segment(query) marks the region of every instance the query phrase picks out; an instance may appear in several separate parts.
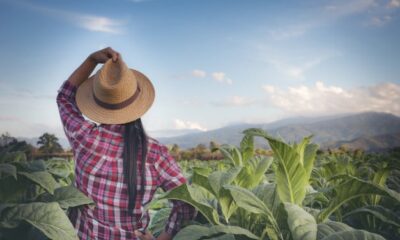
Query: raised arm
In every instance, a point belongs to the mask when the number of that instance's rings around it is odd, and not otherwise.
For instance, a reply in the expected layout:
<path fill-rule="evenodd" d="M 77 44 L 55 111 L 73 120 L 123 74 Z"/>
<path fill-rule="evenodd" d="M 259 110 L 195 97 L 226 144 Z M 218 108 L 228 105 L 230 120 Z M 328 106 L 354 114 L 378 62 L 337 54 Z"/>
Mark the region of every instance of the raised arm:
<path fill-rule="evenodd" d="M 90 75 L 93 71 L 97 64 L 103 63 L 112 57 L 113 61 L 118 61 L 119 53 L 110 48 L 107 48 L 90 54 L 84 61 L 71 75 L 62 85 L 58 92 L 57 99 L 57 103 L 59 110 L 61 120 L 63 124 L 65 134 L 72 145 L 79 144 L 80 140 L 82 140 L 84 136 L 92 131 L 97 126 L 93 122 L 85 120 L 76 104 L 75 97 L 77 89 L 82 82 L 89 78 Z"/>

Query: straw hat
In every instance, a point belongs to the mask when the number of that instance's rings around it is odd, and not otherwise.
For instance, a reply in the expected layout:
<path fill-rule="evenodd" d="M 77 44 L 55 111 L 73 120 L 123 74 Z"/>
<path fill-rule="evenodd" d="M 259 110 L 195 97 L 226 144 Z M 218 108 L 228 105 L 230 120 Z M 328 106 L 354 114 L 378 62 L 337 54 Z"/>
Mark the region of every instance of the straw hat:
<path fill-rule="evenodd" d="M 154 101 L 155 95 L 155 91 L 153 86 L 149 79 L 143 74 L 136 70 L 128 68 L 120 57 L 115 63 L 110 58 L 96 74 L 92 76 L 81 84 L 78 89 L 76 95 L 76 103 L 81 112 L 91 119 L 98 123 L 111 124 L 121 124 L 133 121 L 140 117 L 150 108 Z"/>

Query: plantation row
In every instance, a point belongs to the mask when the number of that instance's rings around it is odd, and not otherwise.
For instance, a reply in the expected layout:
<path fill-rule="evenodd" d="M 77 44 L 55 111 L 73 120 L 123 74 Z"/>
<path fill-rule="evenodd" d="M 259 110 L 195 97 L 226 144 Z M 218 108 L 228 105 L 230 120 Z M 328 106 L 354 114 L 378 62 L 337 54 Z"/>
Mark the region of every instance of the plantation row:
<path fill-rule="evenodd" d="M 399 151 L 378 155 L 343 152 L 317 154 L 318 146 L 311 143 L 311 138 L 307 137 L 298 143 L 290 144 L 270 136 L 260 129 L 249 129 L 245 131 L 239 148 L 231 145 L 216 145 L 213 152 L 223 155 L 223 160 L 209 161 L 181 160 L 179 163 L 189 183 L 167 192 L 159 191 L 153 201 L 146 206 L 152 216 L 150 230 L 156 235 L 162 231 L 171 209 L 168 200 L 175 199 L 184 201 L 192 205 L 199 211 L 195 220 L 187 223 L 173 239 L 311 239 L 400 239 L 400 174 Z M 73 178 L 73 162 L 58 159 L 27 161 L 24 153 L 3 151 L 0 156 L 0 239 L 77 239 L 75 231 L 65 214 L 69 208 L 89 204 L 93 205 L 93 202 L 72 186 Z M 254 140 L 257 136 L 266 140 L 272 150 L 272 157 L 255 151 Z"/>

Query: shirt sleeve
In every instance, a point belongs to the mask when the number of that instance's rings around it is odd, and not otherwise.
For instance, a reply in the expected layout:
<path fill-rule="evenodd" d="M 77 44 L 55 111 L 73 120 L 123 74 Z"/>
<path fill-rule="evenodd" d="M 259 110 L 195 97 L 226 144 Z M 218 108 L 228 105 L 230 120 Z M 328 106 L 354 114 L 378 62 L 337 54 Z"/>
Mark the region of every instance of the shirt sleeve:
<path fill-rule="evenodd" d="M 160 177 L 159 180 L 159 186 L 165 191 L 167 191 L 186 183 L 187 181 L 183 175 L 179 166 L 176 161 L 168 152 L 167 147 L 163 146 L 161 148 L 160 162 L 155 166 L 159 168 Z M 176 200 L 172 200 L 173 207 L 165 228 L 165 231 L 173 236 L 181 229 L 183 223 L 190 220 L 194 219 L 198 211 L 192 206 L 182 201 Z"/>
<path fill-rule="evenodd" d="M 61 120 L 63 125 L 64 131 L 72 147 L 74 148 L 84 140 L 86 135 L 96 128 L 96 123 L 86 120 L 83 116 L 76 104 L 75 98 L 77 87 L 66 80 L 62 85 L 58 91 L 57 99 L 57 103 L 59 110 Z"/>

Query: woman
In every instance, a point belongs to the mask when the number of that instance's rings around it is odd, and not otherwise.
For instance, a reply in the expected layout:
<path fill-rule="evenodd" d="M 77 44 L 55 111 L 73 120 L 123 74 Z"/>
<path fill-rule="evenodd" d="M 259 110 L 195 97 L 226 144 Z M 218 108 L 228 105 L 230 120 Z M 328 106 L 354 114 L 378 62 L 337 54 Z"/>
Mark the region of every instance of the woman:
<path fill-rule="evenodd" d="M 168 149 L 153 138 L 148 137 L 145 133 L 140 118 L 151 106 L 154 100 L 154 89 L 149 79 L 141 73 L 126 66 L 119 53 L 109 47 L 91 54 L 72 74 L 63 84 L 58 93 L 57 102 L 65 133 L 71 145 L 76 162 L 74 185 L 89 197 L 96 203 L 95 207 L 73 208 L 69 213 L 69 217 L 77 230 L 80 239 L 155 239 L 149 231 L 137 231 L 148 227 L 149 217 L 148 212 L 143 210 L 143 206 L 152 199 L 155 191 L 159 187 L 167 191 L 187 182 L 176 162 L 168 153 Z M 159 240 L 171 239 L 182 226 L 183 221 L 192 219 L 196 214 L 195 209 L 186 203 L 179 201 L 172 201 L 173 207 L 164 231 L 158 236 Z M 104 64 L 96 74 L 89 78 L 97 64 Z M 87 120 L 83 117 L 82 113 L 93 121 Z"/>

